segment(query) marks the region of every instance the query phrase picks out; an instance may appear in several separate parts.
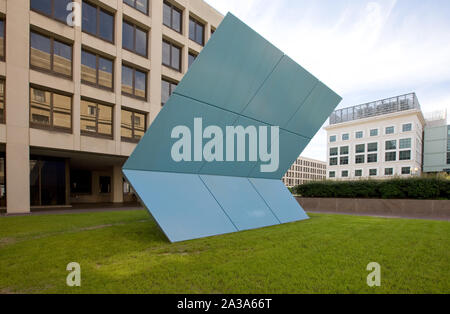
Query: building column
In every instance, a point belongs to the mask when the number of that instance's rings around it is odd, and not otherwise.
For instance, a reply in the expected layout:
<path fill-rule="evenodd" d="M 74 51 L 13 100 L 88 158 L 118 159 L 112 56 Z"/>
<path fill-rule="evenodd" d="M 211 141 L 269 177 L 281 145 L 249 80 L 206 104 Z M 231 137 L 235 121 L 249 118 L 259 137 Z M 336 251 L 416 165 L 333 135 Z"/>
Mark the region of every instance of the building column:
<path fill-rule="evenodd" d="M 123 177 L 122 173 L 121 166 L 117 165 L 113 166 L 112 187 L 112 202 L 115 203 L 123 203 Z"/>
<path fill-rule="evenodd" d="M 29 0 L 6 1 L 6 9 L 7 13 L 6 24 L 6 98 L 6 144 L 6 166 L 7 198 L 7 214 L 30 213 L 30 176 L 29 153 L 29 44 Z"/>

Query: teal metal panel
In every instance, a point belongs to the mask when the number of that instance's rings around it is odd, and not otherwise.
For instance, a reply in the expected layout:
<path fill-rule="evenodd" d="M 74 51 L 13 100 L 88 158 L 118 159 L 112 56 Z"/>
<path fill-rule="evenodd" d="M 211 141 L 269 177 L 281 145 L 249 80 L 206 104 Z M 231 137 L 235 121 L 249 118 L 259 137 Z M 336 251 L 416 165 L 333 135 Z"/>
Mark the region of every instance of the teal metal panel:
<path fill-rule="evenodd" d="M 232 125 L 238 116 L 234 114 L 196 101 L 188 98 L 177 95 L 173 95 L 166 104 L 132 154 L 124 166 L 124 169 L 171 172 L 190 173 L 198 173 L 204 161 L 178 162 L 174 161 L 171 157 L 172 146 L 179 140 L 171 138 L 172 130 L 178 126 L 187 126 L 191 132 L 191 156 L 194 161 L 194 118 L 202 118 L 204 127 L 211 125 Z"/>
<path fill-rule="evenodd" d="M 309 219 L 308 215 L 305 212 L 289 191 L 280 180 L 275 180 L 261 179 L 249 178 L 250 181 L 267 204 L 282 223 L 287 223 Z"/>
<path fill-rule="evenodd" d="M 124 174 L 139 196 L 142 202 L 156 221 L 167 237 L 172 242 L 177 242 L 229 233 L 238 231 L 208 190 L 198 175 L 157 172 L 128 170 L 124 170 Z"/>
<path fill-rule="evenodd" d="M 287 56 L 284 56 L 274 71 L 266 81 L 260 90 L 248 106 L 243 113 L 244 115 L 274 126 L 284 127 L 305 101 L 314 88 L 318 83 L 317 79 Z"/>
<path fill-rule="evenodd" d="M 340 102 L 342 98 L 322 83 L 320 81 L 319 83 L 310 94 L 305 102 L 293 116 L 291 120 L 285 125 L 283 125 L 283 128 L 294 133 L 301 135 L 307 138 L 312 138 L 323 125 L 327 119 Z"/>
<path fill-rule="evenodd" d="M 193 98 L 200 101 L 238 113 L 242 111 L 263 84 L 283 56 L 282 52 L 234 16 L 229 13 L 209 41 L 176 89 L 175 93 Z"/>
<path fill-rule="evenodd" d="M 247 178 L 240 178 L 220 176 L 206 176 L 202 175 L 201 177 L 212 194 L 234 224 L 240 231 L 270 226 L 275 225 L 280 223 L 267 205 L 251 184 Z"/>

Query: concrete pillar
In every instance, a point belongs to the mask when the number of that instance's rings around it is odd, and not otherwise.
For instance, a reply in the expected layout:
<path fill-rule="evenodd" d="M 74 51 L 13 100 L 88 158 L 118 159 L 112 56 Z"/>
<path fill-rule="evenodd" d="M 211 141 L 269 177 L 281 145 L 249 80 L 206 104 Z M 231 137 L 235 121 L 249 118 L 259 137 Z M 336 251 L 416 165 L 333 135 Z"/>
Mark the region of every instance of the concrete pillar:
<path fill-rule="evenodd" d="M 30 212 L 30 180 L 29 151 L 29 59 L 29 0 L 6 1 L 7 18 L 6 21 L 6 60 L 6 93 L 7 97 L 6 102 L 6 115 L 7 119 L 6 134 L 7 139 L 6 150 L 7 212 L 9 214 L 26 213 Z"/>
<path fill-rule="evenodd" d="M 112 187 L 112 202 L 115 203 L 123 203 L 123 178 L 121 168 L 122 167 L 118 165 L 114 165 L 116 166 L 113 166 Z"/>
<path fill-rule="evenodd" d="M 152 26 L 150 38 L 150 59 L 151 63 L 150 82 L 150 113 L 147 121 L 149 126 L 161 110 L 161 88 L 162 66 L 161 68 L 162 60 L 162 19 L 163 1 L 150 1 L 151 5 L 151 10 Z"/>

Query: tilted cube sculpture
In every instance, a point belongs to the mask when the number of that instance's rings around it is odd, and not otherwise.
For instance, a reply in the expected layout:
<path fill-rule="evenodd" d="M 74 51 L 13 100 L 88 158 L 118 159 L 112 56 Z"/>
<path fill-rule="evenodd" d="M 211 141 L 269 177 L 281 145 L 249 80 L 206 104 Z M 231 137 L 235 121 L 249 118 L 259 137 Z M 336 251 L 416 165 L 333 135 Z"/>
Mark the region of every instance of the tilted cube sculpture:
<path fill-rule="evenodd" d="M 312 75 L 234 16 L 228 14 L 180 83 L 124 166 L 122 171 L 142 202 L 171 242 L 176 242 L 293 222 L 308 219 L 307 215 L 280 180 L 342 99 Z M 276 172 L 261 172 L 262 160 L 239 162 L 216 161 L 210 162 L 192 157 L 192 161 L 175 161 L 171 156 L 172 148 L 177 139 L 172 138 L 172 131 L 178 126 L 185 126 L 194 131 L 194 120 L 202 118 L 203 126 L 218 126 L 225 130 L 227 126 L 279 126 L 279 142 L 272 139 L 269 145 L 279 145 L 279 166 Z"/>

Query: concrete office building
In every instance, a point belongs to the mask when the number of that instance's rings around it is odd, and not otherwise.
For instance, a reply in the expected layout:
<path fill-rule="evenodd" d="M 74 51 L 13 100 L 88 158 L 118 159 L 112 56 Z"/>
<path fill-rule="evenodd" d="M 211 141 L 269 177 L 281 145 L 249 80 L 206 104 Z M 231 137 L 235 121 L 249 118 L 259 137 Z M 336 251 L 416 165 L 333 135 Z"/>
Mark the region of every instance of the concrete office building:
<path fill-rule="evenodd" d="M 425 142 L 424 147 L 424 160 L 423 171 L 426 173 L 435 173 L 446 172 L 450 173 L 450 125 L 447 125 L 447 114 L 446 110 L 441 112 L 437 112 L 426 118 L 426 123 L 424 135 Z"/>
<path fill-rule="evenodd" d="M 119 203 L 130 200 L 129 188 L 124 185 L 121 167 L 161 108 L 223 18 L 221 14 L 201 0 L 101 0 L 74 0 L 82 9 L 81 25 L 71 26 L 66 24 L 68 0 L 0 0 L 0 207 L 6 207 L 8 213 L 28 213 L 33 206 L 59 206 L 80 203 L 110 202 Z"/>
<path fill-rule="evenodd" d="M 321 181 L 326 179 L 327 173 L 327 167 L 326 162 L 321 161 L 307 158 L 303 157 L 299 157 L 286 174 L 282 180 L 284 184 L 288 187 L 292 187 L 300 185 L 314 181 Z"/>
<path fill-rule="evenodd" d="M 423 135 L 425 122 L 417 96 L 413 93 L 406 95 L 400 96 L 335 111 L 330 118 L 330 125 L 325 128 L 328 136 L 328 179 L 355 180 L 361 178 L 391 178 L 395 176 L 405 177 L 422 175 Z"/>

